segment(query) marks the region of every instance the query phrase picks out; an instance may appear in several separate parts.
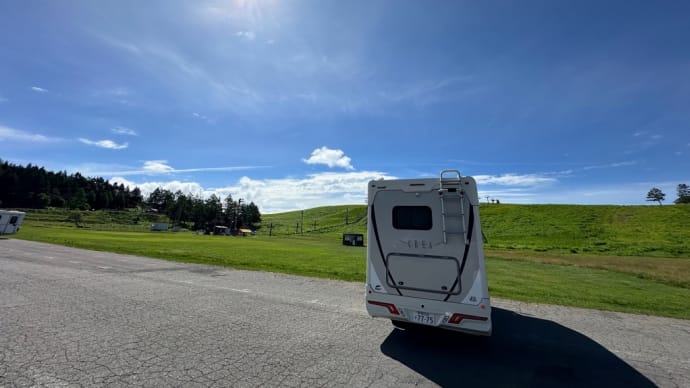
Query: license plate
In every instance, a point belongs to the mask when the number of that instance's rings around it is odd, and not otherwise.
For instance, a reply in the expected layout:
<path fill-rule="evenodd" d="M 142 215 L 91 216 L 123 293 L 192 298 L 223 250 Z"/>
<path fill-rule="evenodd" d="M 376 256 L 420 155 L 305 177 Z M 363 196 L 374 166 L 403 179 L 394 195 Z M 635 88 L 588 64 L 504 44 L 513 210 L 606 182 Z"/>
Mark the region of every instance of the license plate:
<path fill-rule="evenodd" d="M 431 314 L 422 312 L 414 312 L 412 316 L 412 320 L 417 323 L 428 325 L 435 325 L 435 316 Z"/>

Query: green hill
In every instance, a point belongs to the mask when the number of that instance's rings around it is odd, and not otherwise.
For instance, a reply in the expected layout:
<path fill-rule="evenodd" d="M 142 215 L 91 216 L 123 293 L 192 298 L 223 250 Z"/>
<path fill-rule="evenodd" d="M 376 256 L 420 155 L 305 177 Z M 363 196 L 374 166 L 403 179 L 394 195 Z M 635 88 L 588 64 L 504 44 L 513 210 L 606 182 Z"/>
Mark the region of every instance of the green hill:
<path fill-rule="evenodd" d="M 480 208 L 482 227 L 487 241 L 484 246 L 489 250 L 526 250 L 542 252 L 615 256 L 633 256 L 690 258 L 690 206 L 677 205 L 671 206 L 547 205 L 482 204 Z M 275 236 L 302 234 L 337 240 L 341 238 L 342 233 L 366 233 L 366 205 L 352 205 L 313 208 L 309 210 L 263 215 L 261 234 L 267 235 L 272 224 L 271 234 Z"/>

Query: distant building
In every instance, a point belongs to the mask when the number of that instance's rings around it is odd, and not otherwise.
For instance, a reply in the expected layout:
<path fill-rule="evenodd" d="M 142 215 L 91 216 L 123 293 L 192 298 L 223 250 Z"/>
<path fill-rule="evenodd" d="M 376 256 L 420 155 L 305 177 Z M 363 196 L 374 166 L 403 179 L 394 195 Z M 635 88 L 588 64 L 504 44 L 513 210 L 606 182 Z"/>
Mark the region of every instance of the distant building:
<path fill-rule="evenodd" d="M 239 230 L 239 234 L 242 234 L 242 236 L 252 235 L 255 233 L 250 229 L 244 228 L 240 228 Z"/>
<path fill-rule="evenodd" d="M 215 227 L 214 225 L 213 234 L 216 235 L 230 235 L 230 231 L 231 232 L 229 227 L 221 225 L 216 225 Z"/>
<path fill-rule="evenodd" d="M 169 227 L 168 223 L 153 223 L 150 228 L 151 231 L 167 231 Z"/>
<path fill-rule="evenodd" d="M 343 245 L 356 246 L 364 246 L 363 234 L 343 234 L 342 243 Z"/>

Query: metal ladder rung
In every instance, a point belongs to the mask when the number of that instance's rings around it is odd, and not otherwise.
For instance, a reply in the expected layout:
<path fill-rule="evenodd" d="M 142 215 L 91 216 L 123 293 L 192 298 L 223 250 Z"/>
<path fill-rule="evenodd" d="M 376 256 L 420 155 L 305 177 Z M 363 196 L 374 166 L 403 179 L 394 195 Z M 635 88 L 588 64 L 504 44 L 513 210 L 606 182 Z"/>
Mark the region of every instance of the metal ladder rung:
<path fill-rule="evenodd" d="M 448 235 L 462 235 L 467 243 L 467 241 L 464 208 L 464 194 L 461 188 L 461 176 L 459 171 L 455 170 L 445 170 L 441 172 L 439 188 L 439 192 L 441 203 L 442 227 L 444 245 L 447 244 L 447 240 Z M 461 229 L 458 231 L 448 232 L 446 220 L 449 219 L 460 219 L 459 225 Z M 456 199 L 459 203 L 459 213 L 449 213 L 446 211 L 447 201 L 455 201 Z M 450 178 L 444 178 L 444 174 L 451 173 L 456 174 L 456 177 Z"/>

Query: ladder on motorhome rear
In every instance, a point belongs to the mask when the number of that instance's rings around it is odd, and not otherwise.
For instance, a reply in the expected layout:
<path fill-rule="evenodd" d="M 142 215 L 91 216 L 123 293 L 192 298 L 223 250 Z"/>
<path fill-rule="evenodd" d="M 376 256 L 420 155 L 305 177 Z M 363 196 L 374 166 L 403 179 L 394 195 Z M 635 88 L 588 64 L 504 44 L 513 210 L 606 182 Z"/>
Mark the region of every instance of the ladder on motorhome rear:
<path fill-rule="evenodd" d="M 467 241 L 464 206 L 464 191 L 461 186 L 461 173 L 457 170 L 442 170 L 440 176 L 440 183 L 438 191 L 441 203 L 441 207 L 443 240 L 444 244 L 448 244 L 448 235 L 459 235 L 463 237 L 463 243 L 466 245 Z M 450 228 L 448 224 L 453 224 L 453 220 L 456 228 Z"/>

